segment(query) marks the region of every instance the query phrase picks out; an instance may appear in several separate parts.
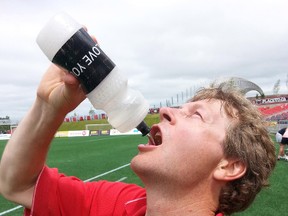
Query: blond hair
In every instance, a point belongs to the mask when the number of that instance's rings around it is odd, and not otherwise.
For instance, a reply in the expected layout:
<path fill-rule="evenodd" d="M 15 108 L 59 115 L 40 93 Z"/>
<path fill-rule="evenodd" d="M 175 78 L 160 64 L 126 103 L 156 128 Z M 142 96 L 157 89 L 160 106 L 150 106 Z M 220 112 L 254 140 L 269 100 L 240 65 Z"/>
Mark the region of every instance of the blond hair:
<path fill-rule="evenodd" d="M 274 168 L 276 163 L 275 148 L 274 144 L 265 126 L 265 123 L 258 109 L 238 91 L 232 88 L 223 87 L 224 86 L 215 87 L 205 88 L 198 91 L 191 101 L 195 101 L 207 99 L 214 99 L 222 101 L 222 106 L 229 117 L 236 120 L 227 128 L 226 135 L 223 145 L 223 149 L 224 155 L 228 158 L 236 158 L 243 162 L 247 166 L 247 170 L 244 176 L 236 180 L 227 183 L 222 189 L 219 199 L 219 206 L 218 211 L 228 215 L 246 209 L 254 200 L 257 194 L 263 187 L 268 186 L 268 178 Z"/>

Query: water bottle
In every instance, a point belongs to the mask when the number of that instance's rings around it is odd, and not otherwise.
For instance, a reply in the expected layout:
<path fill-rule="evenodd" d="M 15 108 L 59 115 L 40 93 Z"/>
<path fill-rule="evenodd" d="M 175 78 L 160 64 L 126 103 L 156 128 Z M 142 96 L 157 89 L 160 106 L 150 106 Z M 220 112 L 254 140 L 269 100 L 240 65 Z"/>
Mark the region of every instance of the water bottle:
<path fill-rule="evenodd" d="M 53 17 L 42 29 L 38 35 L 36 41 L 40 48 L 50 61 L 72 74 L 79 80 L 86 95 L 94 108 L 104 110 L 107 114 L 109 123 L 120 132 L 126 132 L 131 130 L 136 127 L 143 135 L 147 135 L 150 130 L 143 120 L 148 113 L 149 105 L 140 92 L 130 88 L 126 77 L 122 74 L 118 68 L 102 50 L 99 46 L 90 36 L 82 26 L 66 13 L 60 13 Z"/>

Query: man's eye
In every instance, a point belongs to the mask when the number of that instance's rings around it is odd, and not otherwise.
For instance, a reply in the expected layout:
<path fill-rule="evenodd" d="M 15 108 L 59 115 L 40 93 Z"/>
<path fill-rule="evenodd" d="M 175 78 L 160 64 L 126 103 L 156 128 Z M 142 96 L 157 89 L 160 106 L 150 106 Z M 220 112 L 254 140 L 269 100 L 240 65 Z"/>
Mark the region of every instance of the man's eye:
<path fill-rule="evenodd" d="M 198 112 L 197 111 L 193 114 L 200 116 L 198 117 L 202 118 L 202 115 Z"/>
<path fill-rule="evenodd" d="M 197 112 L 187 114 L 186 112 L 184 115 L 186 118 L 191 118 L 195 117 L 199 118 L 199 116 L 202 120 L 202 116 L 199 112 L 195 111 Z"/>

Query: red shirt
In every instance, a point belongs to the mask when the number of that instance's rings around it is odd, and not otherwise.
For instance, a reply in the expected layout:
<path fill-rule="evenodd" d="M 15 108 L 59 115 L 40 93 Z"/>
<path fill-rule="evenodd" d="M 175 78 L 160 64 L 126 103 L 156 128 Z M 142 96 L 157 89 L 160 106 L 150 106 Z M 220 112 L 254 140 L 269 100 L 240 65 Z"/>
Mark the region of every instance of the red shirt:
<path fill-rule="evenodd" d="M 96 216 L 144 216 L 146 211 L 146 194 L 145 189 L 134 184 L 129 184 L 118 182 L 108 182 L 106 181 L 90 182 L 85 183 L 77 178 L 73 177 L 68 177 L 62 174 L 59 174 L 57 169 L 52 169 L 45 166 L 38 179 L 35 189 L 33 200 L 32 209 L 25 209 L 24 214 L 26 216 L 32 215 L 35 216 L 57 216 L 61 215 L 74 216 L 86 216 L 91 215 Z M 216 216 L 220 216 L 223 214 L 219 214 Z"/>

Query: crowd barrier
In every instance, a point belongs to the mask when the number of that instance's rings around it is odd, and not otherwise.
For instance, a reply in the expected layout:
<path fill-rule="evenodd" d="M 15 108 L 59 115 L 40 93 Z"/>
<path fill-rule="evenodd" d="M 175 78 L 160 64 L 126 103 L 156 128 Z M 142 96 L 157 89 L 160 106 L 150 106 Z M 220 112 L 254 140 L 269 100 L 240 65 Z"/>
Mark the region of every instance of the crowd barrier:
<path fill-rule="evenodd" d="M 140 130 L 139 132 L 136 128 L 134 129 L 124 133 L 122 133 L 115 129 L 105 130 L 82 130 L 64 131 L 60 131 L 56 132 L 55 137 L 76 137 L 95 136 L 103 136 L 126 135 L 132 135 L 141 134 Z M 271 122 L 267 123 L 267 128 L 270 133 L 275 133 L 279 130 L 284 127 L 288 127 L 288 125 L 286 124 L 277 124 L 277 122 Z M 0 140 L 9 140 L 11 136 L 11 134 L 0 134 Z"/>
<path fill-rule="evenodd" d="M 93 136 L 103 136 L 112 135 L 110 136 L 119 135 L 128 135 L 141 134 L 140 130 L 139 132 L 136 128 L 134 129 L 124 133 L 122 133 L 115 129 L 105 130 L 82 130 L 64 131 L 60 131 L 56 132 L 55 137 L 76 137 Z"/>
<path fill-rule="evenodd" d="M 10 139 L 11 135 L 12 134 L 0 134 L 0 140 L 6 140 Z"/>

